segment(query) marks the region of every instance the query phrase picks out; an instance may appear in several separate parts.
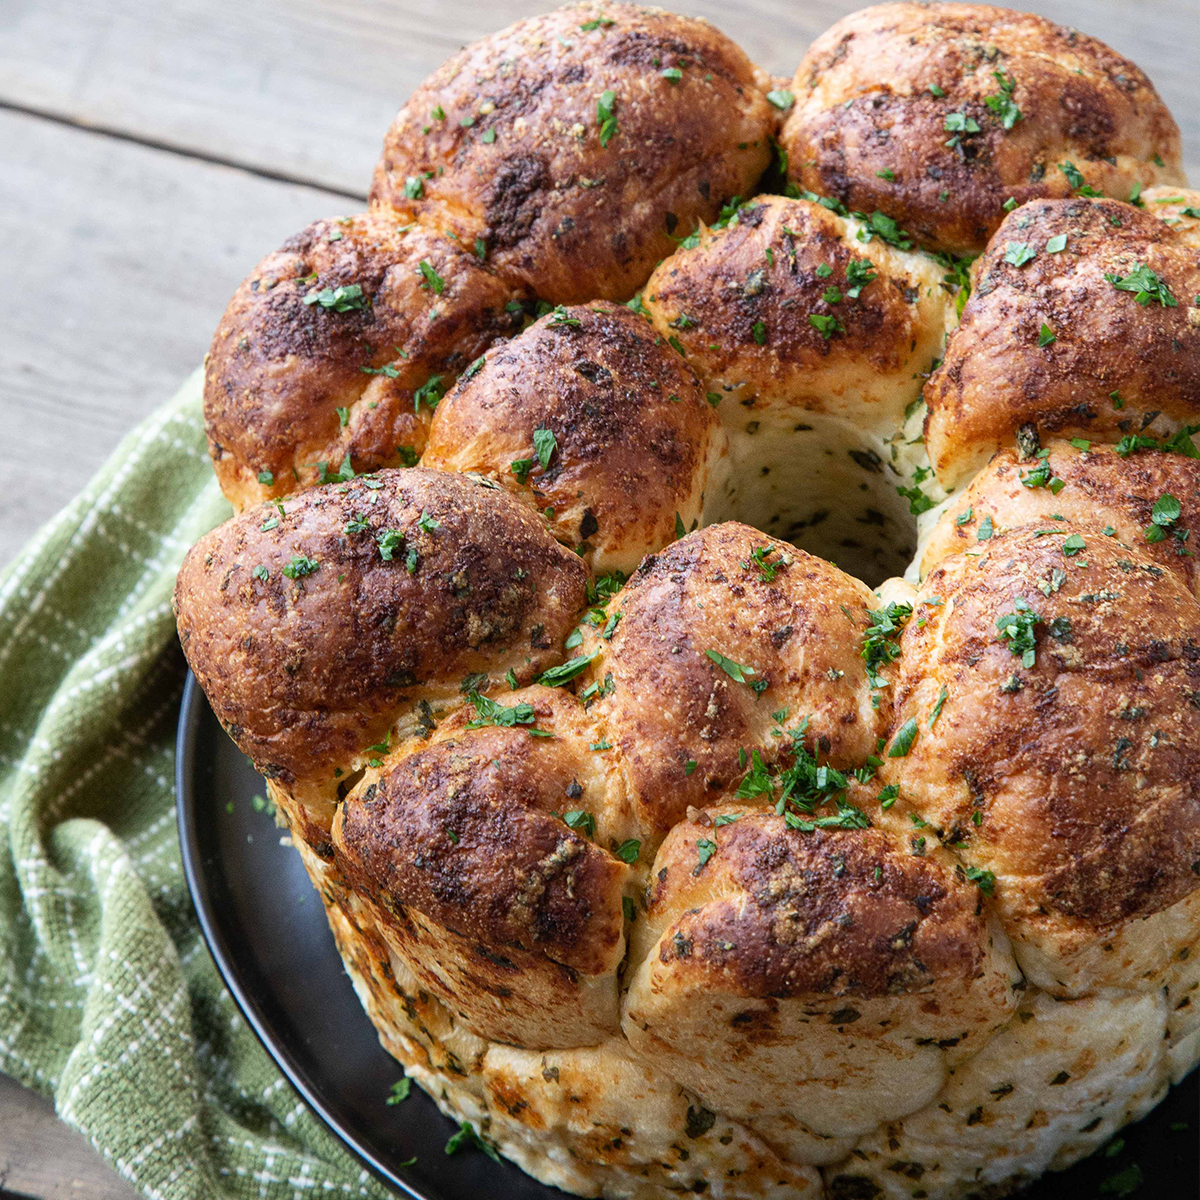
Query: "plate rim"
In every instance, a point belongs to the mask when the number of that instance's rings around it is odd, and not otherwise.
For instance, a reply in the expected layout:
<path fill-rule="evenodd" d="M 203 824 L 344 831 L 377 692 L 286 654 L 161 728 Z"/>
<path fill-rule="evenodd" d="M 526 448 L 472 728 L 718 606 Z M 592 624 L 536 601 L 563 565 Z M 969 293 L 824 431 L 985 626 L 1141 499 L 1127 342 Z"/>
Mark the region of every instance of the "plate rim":
<path fill-rule="evenodd" d="M 336 1140 L 385 1184 L 393 1188 L 409 1200 L 442 1200 L 436 1192 L 429 1192 L 397 1174 L 356 1139 L 331 1112 L 315 1083 L 289 1049 L 278 1040 L 259 1006 L 243 984 L 228 942 L 211 915 L 214 910 L 212 893 L 202 867 L 194 787 L 194 774 L 199 726 L 207 700 L 193 672 L 189 669 L 184 683 L 175 738 L 175 780 L 176 820 L 184 878 L 205 945 L 222 981 L 238 1009 L 272 1061 Z"/>

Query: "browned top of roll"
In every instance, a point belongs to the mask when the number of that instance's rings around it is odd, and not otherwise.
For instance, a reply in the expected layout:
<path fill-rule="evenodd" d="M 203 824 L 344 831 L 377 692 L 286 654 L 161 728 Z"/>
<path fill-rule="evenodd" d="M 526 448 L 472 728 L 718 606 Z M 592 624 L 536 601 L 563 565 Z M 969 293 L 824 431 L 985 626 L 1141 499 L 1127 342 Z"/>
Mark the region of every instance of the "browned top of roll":
<path fill-rule="evenodd" d="M 924 389 L 929 409 L 926 431 L 930 459 L 943 482 L 951 484 L 997 449 L 1011 445 L 1018 428 L 1029 422 L 1044 434 L 1073 434 L 1115 442 L 1127 434 L 1162 434 L 1179 422 L 1200 419 L 1200 310 L 1193 301 L 1200 290 L 1200 254 L 1152 215 L 1117 201 L 1079 199 L 1033 202 L 1008 216 L 976 267 L 976 285 L 942 363 Z M 1165 287 L 1140 300 L 1136 283 L 1146 269 Z M 1006 260 L 1020 256 L 1020 246 L 1037 253 L 1021 266 Z M 1061 251 L 1048 248 L 1055 238 L 1066 238 Z"/>
<path fill-rule="evenodd" d="M 878 239 L 858 240 L 860 226 L 811 201 L 764 195 L 741 208 L 726 228 L 705 231 L 694 248 L 682 249 L 658 266 L 647 285 L 642 299 L 663 337 L 676 339 L 705 380 L 743 405 L 763 407 L 783 401 L 812 410 L 877 422 L 889 432 L 901 423 L 906 404 L 918 394 L 913 375 L 926 371 L 940 350 L 949 295 L 941 286 L 945 271 L 926 256 L 899 252 Z"/>
<path fill-rule="evenodd" d="M 659 953 L 663 963 L 686 956 L 690 969 L 706 971 L 721 989 L 748 996 L 784 998 L 807 995 L 887 996 L 923 990 L 939 975 L 971 980 L 982 964 L 987 938 L 987 920 L 977 888 L 958 880 L 942 860 L 914 855 L 881 830 L 790 829 L 773 810 L 742 811 L 735 822 L 713 829 L 712 816 L 737 812 L 720 808 L 675 826 L 661 848 L 648 901 L 650 920 L 659 909 L 680 913 L 670 938 L 663 939 Z M 718 847 L 703 866 L 698 867 L 697 841 L 710 841 Z"/>
<path fill-rule="evenodd" d="M 997 533 L 1040 521 L 1045 527 L 1058 518 L 1074 523 L 1093 522 L 1111 528 L 1118 541 L 1137 548 L 1138 552 L 1175 574 L 1193 594 L 1200 594 L 1200 571 L 1196 559 L 1200 522 L 1200 460 L 1161 450 L 1139 450 L 1124 457 L 1111 446 L 1096 444 L 1085 449 L 1057 439 L 1046 444 L 1044 457 L 1026 458 L 1013 449 L 999 453 L 945 513 L 925 548 L 921 570 L 926 573 L 948 555 L 981 546 L 978 535 L 985 528 Z M 1174 497 L 1180 504 L 1180 515 L 1167 526 L 1154 525 L 1154 505 L 1165 496 Z"/>
<path fill-rule="evenodd" d="M 387 135 L 372 187 L 372 202 L 445 221 L 470 242 L 481 237 L 490 264 L 554 304 L 629 297 L 697 219 L 713 220 L 727 198 L 748 195 L 769 160 L 775 113 L 765 98 L 760 75 L 737 46 L 704 21 L 630 4 L 589 2 L 525 20 L 468 46 L 436 71 L 401 109 Z"/>
<path fill-rule="evenodd" d="M 210 451 L 222 489 L 237 509 L 318 481 L 321 461 L 335 474 L 348 454 L 356 472 L 413 463 L 423 449 L 432 408 L 457 375 L 498 335 L 521 327 L 520 292 L 492 275 L 472 253 L 451 239 L 418 227 L 403 230 L 393 214 L 366 214 L 315 222 L 257 265 L 235 293 L 214 336 L 205 371 L 205 419 Z"/>
<path fill-rule="evenodd" d="M 1159 911 L 1193 891 L 1200 879 L 1200 605 L 1171 572 L 1092 525 L 1048 521 L 996 536 L 977 558 L 964 553 L 946 559 L 924 582 L 921 622 L 910 621 L 904 633 L 894 704 L 893 739 L 903 722 L 916 721 L 917 733 L 907 754 L 885 759 L 884 774 L 899 783 L 902 794 L 969 862 L 994 872 L 1000 910 L 1018 926 L 1083 924 L 1093 930 Z M 1024 666 L 1026 644 L 1001 636 L 998 619 L 1022 614 L 1032 636 L 1033 664 Z"/>
<path fill-rule="evenodd" d="M 372 478 L 312 490 L 247 511 L 205 536 L 187 555 L 176 583 L 175 604 L 184 652 L 220 720 L 261 772 L 287 783 L 328 779 L 379 738 L 404 709 L 423 699 L 444 700 L 456 694 L 465 676 L 482 671 L 500 679 L 510 667 L 523 679 L 561 659 L 563 642 L 585 598 L 586 567 L 547 535 L 539 519 L 499 490 L 481 487 L 463 477 L 416 469 L 385 471 Z"/>
<path fill-rule="evenodd" d="M 548 515 L 550 532 L 604 570 L 632 571 L 644 556 L 674 538 L 676 513 L 689 525 L 698 517 L 710 453 L 718 436 L 716 416 L 682 357 L 639 315 L 604 301 L 549 313 L 518 337 L 489 351 L 481 368 L 462 380 L 440 406 L 431 430 L 424 466 L 485 474 Z M 545 467 L 539 458 L 534 431 L 554 436 Z"/>
<path fill-rule="evenodd" d="M 774 762 L 788 741 L 783 731 L 804 726 L 803 743 L 837 768 L 859 766 L 874 749 L 889 712 L 885 694 L 874 709 L 860 652 L 872 592 L 830 564 L 737 523 L 725 523 L 692 534 L 645 561 L 623 591 L 610 602 L 602 636 L 591 635 L 599 654 L 584 679 L 596 683 L 595 710 L 624 761 L 633 799 L 648 837 L 657 841 L 692 805 L 703 806 L 715 793 L 738 784 L 753 750 Z"/>
<path fill-rule="evenodd" d="M 1003 219 L 1005 201 L 1068 196 L 1080 184 L 1125 200 L 1134 183 L 1182 183 L 1180 130 L 1147 77 L 1137 67 L 1095 39 L 1035 15 L 985 5 L 892 3 L 864 9 L 839 21 L 813 43 L 798 68 L 793 86 L 797 101 L 781 134 L 792 177 L 819 194 L 833 196 L 860 211 L 883 210 L 928 246 L 958 253 L 979 252 Z M 1078 179 L 1060 167 L 1065 161 L 1079 171 Z"/>
<path fill-rule="evenodd" d="M 408 904 L 447 927 L 493 945 L 510 944 L 538 952 L 588 975 L 613 969 L 623 930 L 621 890 L 630 868 L 588 836 L 585 827 L 569 828 L 563 814 L 585 812 L 598 819 L 597 840 L 612 828 L 602 760 L 587 748 L 597 735 L 588 732 L 581 707 L 570 694 L 540 687 L 497 696 L 497 702 L 509 708 L 528 704 L 534 723 L 469 729 L 479 718 L 471 705 L 448 718 L 428 746 L 420 746 L 387 766 L 372 785 L 351 794 L 341 806 L 333 829 L 339 864 L 355 889 L 383 905 Z"/>

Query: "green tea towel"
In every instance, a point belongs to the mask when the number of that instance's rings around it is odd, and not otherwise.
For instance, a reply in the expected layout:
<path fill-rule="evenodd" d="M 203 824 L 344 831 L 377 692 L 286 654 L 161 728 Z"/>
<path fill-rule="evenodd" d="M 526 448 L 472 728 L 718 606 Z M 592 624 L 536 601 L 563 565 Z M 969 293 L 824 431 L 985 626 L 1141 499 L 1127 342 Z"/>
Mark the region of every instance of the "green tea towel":
<path fill-rule="evenodd" d="M 225 990 L 203 943 L 183 880 L 175 824 L 173 741 L 184 673 L 170 603 L 176 569 L 191 543 L 231 513 L 215 484 L 205 447 L 197 372 L 170 403 L 129 436 L 86 490 L 38 534 L 0 579 L 0 1070 L 53 1098 L 60 1116 L 81 1130 L 115 1168 L 147 1196 L 175 1200 L 389 1195 L 312 1116 L 268 1058 Z"/>

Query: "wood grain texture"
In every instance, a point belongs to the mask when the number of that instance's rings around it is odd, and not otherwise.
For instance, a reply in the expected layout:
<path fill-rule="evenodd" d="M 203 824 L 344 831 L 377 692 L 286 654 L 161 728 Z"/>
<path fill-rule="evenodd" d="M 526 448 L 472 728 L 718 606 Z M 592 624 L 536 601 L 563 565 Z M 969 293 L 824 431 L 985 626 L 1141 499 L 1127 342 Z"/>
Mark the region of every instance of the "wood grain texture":
<path fill-rule="evenodd" d="M 313 189 L 287 185 L 21 115 L 0 111 L 0 145 L 4 146 L 4 169 L 0 171 L 0 207 L 9 236 L 0 241 L 0 274 L 20 301 L 9 304 L 0 329 L 0 420 L 7 429 L 11 451 L 0 462 L 0 564 L 7 562 L 30 534 L 78 491 L 131 427 L 169 396 L 205 354 L 214 327 L 232 291 L 259 257 L 315 217 L 353 210 L 354 202 Z"/>
<path fill-rule="evenodd" d="M 353 193 L 365 191 L 385 127 L 414 86 L 460 45 L 555 4 L 537 0 L 212 0 L 202 6 L 190 0 L 99 0 L 85 7 L 76 0 L 7 0 L 0 8 L 0 100 L 246 164 Z M 1200 166 L 1200 107 L 1197 103 L 1196 34 L 1200 24 L 1200 0 L 1046 0 L 1020 5 L 1099 37 L 1146 69 L 1185 130 L 1185 161 Z M 808 43 L 836 19 L 864 5 L 853 0 L 744 0 L 735 6 L 715 0 L 690 0 L 677 7 L 707 17 L 741 44 L 752 58 L 776 73 L 790 75 Z"/>
<path fill-rule="evenodd" d="M 0 1075 L 0 1195 L 32 1196 L 42 1200 L 134 1200 L 138 1195 L 134 1188 L 107 1165 L 81 1135 L 58 1120 L 49 1101 L 23 1087 L 7 1076 Z"/>

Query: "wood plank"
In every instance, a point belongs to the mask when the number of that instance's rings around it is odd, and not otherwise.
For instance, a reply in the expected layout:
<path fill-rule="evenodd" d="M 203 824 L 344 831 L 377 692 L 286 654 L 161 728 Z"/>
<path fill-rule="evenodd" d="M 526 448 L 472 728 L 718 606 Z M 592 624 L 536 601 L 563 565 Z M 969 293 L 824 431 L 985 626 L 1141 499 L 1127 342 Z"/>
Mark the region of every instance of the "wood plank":
<path fill-rule="evenodd" d="M 58 1120 L 51 1102 L 25 1088 L 7 1076 L 0 1074 L 0 1194 L 14 1193 L 44 1200 L 135 1200 L 139 1193 L 112 1169 L 81 1135 Z"/>
<path fill-rule="evenodd" d="M 454 0 L 450 3 L 377 0 L 184 0 L 93 0 L 26 0 L 0 7 L 0 100 L 351 193 L 364 191 L 385 129 L 393 113 L 418 82 L 461 44 L 553 5 L 542 0 Z M 1195 55 L 1195 31 L 1200 25 L 1199 0 L 1154 0 L 1140 5 L 1121 0 L 1046 0 L 1028 7 L 1099 36 L 1149 72 L 1184 129 L 1187 162 L 1200 177 L 1200 88 Z M 810 40 L 840 16 L 862 6 L 857 0 L 745 0 L 734 8 L 717 0 L 691 0 L 680 7 L 714 20 L 766 68 L 789 76 Z"/>
<path fill-rule="evenodd" d="M 315 217 L 354 211 L 356 203 L 317 190 L 265 180 L 235 169 L 203 163 L 23 115 L 0 111 L 0 137 L 6 163 L 0 174 L 0 212 L 8 234 L 0 244 L 0 271 L 13 299 L 0 326 L 0 424 L 8 431 L 9 449 L 0 462 L 0 565 L 7 562 L 29 535 L 81 488 L 131 426 L 167 398 L 203 357 L 216 322 L 235 287 L 260 257 Z"/>

